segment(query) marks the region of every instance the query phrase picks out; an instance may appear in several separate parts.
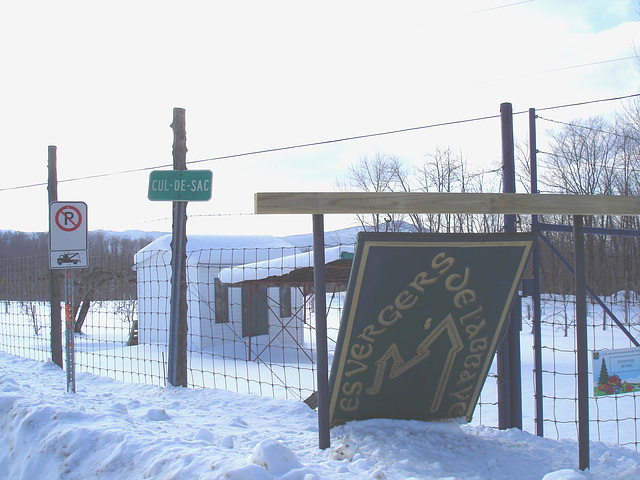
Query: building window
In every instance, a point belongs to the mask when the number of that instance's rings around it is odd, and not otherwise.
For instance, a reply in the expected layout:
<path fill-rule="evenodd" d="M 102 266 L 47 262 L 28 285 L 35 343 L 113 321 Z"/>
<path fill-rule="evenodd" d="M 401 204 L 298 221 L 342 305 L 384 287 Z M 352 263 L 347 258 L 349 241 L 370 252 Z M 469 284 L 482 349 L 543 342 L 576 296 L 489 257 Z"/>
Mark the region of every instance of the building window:
<path fill-rule="evenodd" d="M 198 301 L 200 318 L 217 324 L 229 322 L 229 313 L 228 302 L 229 296 L 228 292 L 229 288 L 222 285 L 217 276 L 219 269 L 209 266 L 202 266 L 198 268 L 198 292 L 199 296 Z"/>
<path fill-rule="evenodd" d="M 214 282 L 215 298 L 215 323 L 217 324 L 228 323 L 229 321 L 228 294 L 229 290 L 227 286 L 223 286 L 219 278 L 215 278 Z"/>
<path fill-rule="evenodd" d="M 291 317 L 292 313 L 291 296 L 291 287 L 285 286 L 279 286 L 280 310 L 280 318 L 284 318 Z"/>
<path fill-rule="evenodd" d="M 267 287 L 261 287 L 255 288 L 251 287 L 242 287 L 241 291 L 242 303 L 242 338 L 251 337 L 270 334 L 269 333 L 267 294 Z"/>

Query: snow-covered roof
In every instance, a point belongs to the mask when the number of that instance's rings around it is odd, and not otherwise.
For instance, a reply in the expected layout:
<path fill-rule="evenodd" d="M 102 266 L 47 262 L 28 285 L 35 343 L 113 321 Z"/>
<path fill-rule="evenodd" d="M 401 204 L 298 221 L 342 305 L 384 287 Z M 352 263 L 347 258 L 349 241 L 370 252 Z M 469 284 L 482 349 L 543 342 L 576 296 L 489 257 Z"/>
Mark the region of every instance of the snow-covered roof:
<path fill-rule="evenodd" d="M 266 235 L 188 235 L 186 247 L 188 265 L 234 265 L 271 259 L 294 254 L 301 250 L 278 237 Z M 166 263 L 171 254 L 171 235 L 165 235 L 155 240 L 136 253 L 134 257 L 134 268 L 156 263 Z"/>
<path fill-rule="evenodd" d="M 305 252 L 265 261 L 250 263 L 223 269 L 219 274 L 219 278 L 222 283 L 232 284 L 242 282 L 259 280 L 271 277 L 285 275 L 295 270 L 303 268 L 308 268 L 313 266 L 313 251 Z M 353 254 L 354 250 L 354 245 L 342 245 L 325 249 L 325 263 L 327 264 L 344 258 L 346 254 Z"/>
<path fill-rule="evenodd" d="M 372 232 L 376 231 L 374 227 L 369 225 L 359 225 L 357 226 L 349 227 L 331 231 L 325 231 L 324 236 L 324 241 L 326 246 L 334 246 L 344 244 L 356 244 L 357 237 L 360 232 Z M 282 238 L 293 245 L 304 247 L 313 245 L 313 233 L 308 233 L 304 234 L 290 235 Z M 394 221 L 389 231 L 396 232 L 403 232 L 412 233 L 416 231 L 415 226 L 403 221 Z M 384 225 L 380 225 L 379 230 L 386 231 Z"/>

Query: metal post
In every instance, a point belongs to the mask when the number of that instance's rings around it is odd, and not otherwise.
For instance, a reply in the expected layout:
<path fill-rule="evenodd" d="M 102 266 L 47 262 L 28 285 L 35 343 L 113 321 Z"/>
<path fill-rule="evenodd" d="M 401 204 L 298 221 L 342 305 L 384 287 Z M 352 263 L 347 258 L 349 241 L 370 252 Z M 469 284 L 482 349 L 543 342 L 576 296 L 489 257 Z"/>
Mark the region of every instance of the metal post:
<path fill-rule="evenodd" d="M 313 214 L 314 285 L 315 303 L 317 370 L 318 414 L 318 426 L 319 448 L 324 449 L 330 447 L 329 400 L 327 330 L 326 305 L 326 278 L 325 271 L 324 218 L 322 214 Z"/>
<path fill-rule="evenodd" d="M 543 392 L 542 371 L 542 344 L 541 311 L 541 273 L 540 250 L 539 242 L 536 240 L 533 245 L 532 256 L 533 290 L 532 294 L 533 308 L 533 330 L 534 376 L 535 419 L 536 436 L 544 436 Z M 537 142 L 535 121 L 536 117 L 535 109 L 530 107 L 529 112 L 530 163 L 530 184 L 531 194 L 538 194 L 537 175 Z M 537 215 L 532 215 L 531 220 L 533 233 L 539 233 L 539 221 Z"/>
<path fill-rule="evenodd" d="M 66 327 L 65 331 L 66 345 L 66 366 L 67 388 L 67 392 L 71 392 L 76 393 L 75 368 L 75 356 L 74 337 L 75 325 L 73 307 L 73 277 L 69 269 L 65 269 L 65 319 Z"/>
<path fill-rule="evenodd" d="M 578 429 L 579 451 L 579 469 L 584 470 L 589 468 L 589 390 L 588 367 L 587 320 L 586 295 L 586 275 L 583 216 L 573 215 L 573 222 L 576 305 L 576 342 L 578 394 Z"/>
<path fill-rule="evenodd" d="M 511 309 L 506 333 L 498 351 L 497 361 L 499 382 L 498 388 L 499 424 L 499 429 L 514 428 L 522 428 L 522 413 L 520 339 L 521 318 L 517 316 L 517 310 Z M 502 149 L 503 193 L 515 193 L 515 164 L 512 105 L 508 102 L 500 105 L 501 119 Z M 504 231 L 508 233 L 515 232 L 515 215 L 504 214 Z"/>
<path fill-rule="evenodd" d="M 62 319 L 60 305 L 61 301 L 60 286 L 61 280 L 59 272 L 49 268 L 50 284 L 50 315 L 51 335 L 50 344 L 52 361 L 61 368 L 63 367 L 62 338 Z M 48 196 L 49 204 L 58 200 L 57 189 L 57 146 L 50 145 L 48 148 Z"/>

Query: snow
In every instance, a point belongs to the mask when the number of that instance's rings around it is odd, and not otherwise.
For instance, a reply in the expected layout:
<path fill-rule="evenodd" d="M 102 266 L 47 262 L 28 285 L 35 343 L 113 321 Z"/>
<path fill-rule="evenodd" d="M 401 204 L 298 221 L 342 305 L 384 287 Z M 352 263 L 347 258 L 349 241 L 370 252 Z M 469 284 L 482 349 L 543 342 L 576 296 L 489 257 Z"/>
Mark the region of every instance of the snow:
<path fill-rule="evenodd" d="M 436 422 L 378 419 L 349 423 L 331 430 L 331 449 L 318 449 L 316 412 L 300 401 L 269 398 L 214 389 L 193 389 L 132 384 L 84 373 L 77 374 L 77 393 L 66 393 L 66 373 L 51 362 L 39 362 L 0 353 L 0 478 L 16 480 L 47 479 L 177 479 L 305 480 L 326 479 L 346 479 L 503 480 L 516 478 L 522 480 L 620 480 L 640 478 L 640 454 L 624 447 L 597 442 L 590 443 L 591 470 L 578 471 L 578 446 L 576 441 L 541 438 L 517 429 L 503 430 L 451 421 Z"/>
<path fill-rule="evenodd" d="M 266 235 L 189 235 L 187 243 L 187 253 L 207 249 L 239 249 L 262 248 L 291 248 L 291 244 L 277 237 Z M 171 250 L 171 242 L 172 236 L 169 234 L 158 238 L 142 249 L 141 252 L 158 250 L 167 251 Z"/>
<path fill-rule="evenodd" d="M 251 263 L 239 266 L 222 269 L 219 275 L 220 280 L 224 283 L 232 284 L 244 281 L 263 279 L 272 276 L 284 275 L 300 268 L 308 268 L 313 266 L 314 256 L 313 249 L 306 252 L 265 261 Z M 354 245 L 342 245 L 340 246 L 325 248 L 325 263 L 329 263 L 341 259 L 343 253 L 354 253 Z"/>
<path fill-rule="evenodd" d="M 232 265 L 260 261 L 295 254 L 301 250 L 281 238 L 267 235 L 189 235 L 186 245 L 187 265 L 209 264 L 222 265 Z M 148 265 L 168 265 L 171 257 L 171 235 L 165 235 L 153 241 L 137 252 L 134 256 L 135 269 Z M 215 259 L 210 257 L 215 254 Z"/>
<path fill-rule="evenodd" d="M 374 232 L 375 228 L 368 225 L 358 225 L 324 232 L 324 242 L 326 246 L 334 246 L 348 244 L 352 245 L 356 244 L 358 234 L 363 231 Z M 299 234 L 282 237 L 282 239 L 298 247 L 307 247 L 313 245 L 313 233 Z M 392 221 L 391 231 L 398 232 L 415 232 L 415 228 L 412 224 L 402 221 Z"/>

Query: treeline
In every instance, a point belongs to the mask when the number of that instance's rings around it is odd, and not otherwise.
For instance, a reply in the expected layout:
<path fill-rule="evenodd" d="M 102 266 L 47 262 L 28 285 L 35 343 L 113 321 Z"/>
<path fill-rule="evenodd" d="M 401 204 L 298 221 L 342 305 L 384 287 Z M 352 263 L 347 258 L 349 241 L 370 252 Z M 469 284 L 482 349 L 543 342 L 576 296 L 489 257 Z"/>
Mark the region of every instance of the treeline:
<path fill-rule="evenodd" d="M 553 126 L 562 125 L 549 132 L 548 149 L 538 155 L 540 176 L 539 183 L 546 193 L 558 193 L 578 195 L 607 195 L 640 196 L 640 102 L 634 101 L 612 121 L 597 117 L 565 123 L 553 122 Z M 613 230 L 612 234 L 587 234 L 585 240 L 587 275 L 590 286 L 601 295 L 610 295 L 625 291 L 625 297 L 636 296 L 640 290 L 640 240 L 632 232 L 640 232 L 640 216 L 589 215 L 584 217 L 585 227 Z M 549 253 L 545 255 L 544 272 L 554 293 L 572 293 L 574 284 L 568 278 L 566 267 L 560 265 L 557 258 Z M 572 234 L 547 231 L 546 235 L 572 264 Z M 540 220 L 545 223 L 571 226 L 572 216 L 541 216 Z"/>
<path fill-rule="evenodd" d="M 537 145 L 546 145 L 537 152 L 538 193 L 640 196 L 640 103 L 636 99 L 611 121 L 598 117 L 564 123 L 538 117 L 538 123 L 546 122 L 553 127 Z M 439 148 L 426 155 L 419 164 L 410 164 L 393 155 L 383 154 L 365 155 L 347 168 L 346 175 L 337 182 L 337 189 L 344 191 L 391 192 L 500 192 L 502 187 L 501 164 L 480 170 L 471 168 L 462 153 L 448 148 Z M 601 295 L 610 295 L 619 291 L 636 292 L 640 291 L 640 241 L 628 231 L 640 231 L 640 217 L 594 215 L 584 217 L 585 227 L 627 230 L 616 234 L 602 235 L 588 234 L 586 240 L 587 272 L 590 285 Z M 361 225 L 381 231 L 387 231 L 404 222 L 411 223 L 415 232 L 452 233 L 495 233 L 503 231 L 503 215 L 429 214 L 377 214 L 359 217 Z M 573 280 L 568 268 L 550 248 L 542 246 L 543 291 L 547 293 L 572 294 Z M 519 192 L 530 192 L 530 162 L 528 141 L 523 141 L 516 146 L 516 174 Z M 545 236 L 572 267 L 573 261 L 573 239 L 570 233 L 546 232 Z M 549 224 L 571 226 L 572 216 L 546 216 L 539 220 Z M 531 231 L 530 216 L 518 216 L 518 231 Z"/>
<path fill-rule="evenodd" d="M 30 233 L 14 231 L 0 231 L 0 259 L 5 258 L 9 258 L 28 257 L 46 254 L 48 250 L 48 233 Z"/>
<path fill-rule="evenodd" d="M 636 100 L 612 121 L 598 117 L 566 123 L 553 122 L 554 129 L 546 134 L 544 149 L 537 154 L 539 193 L 640 196 L 640 103 Z M 396 156 L 378 153 L 372 156 L 364 155 L 347 169 L 346 173 L 336 186 L 343 191 L 392 192 L 500 192 L 502 183 L 500 164 L 481 170 L 471 168 L 462 153 L 449 148 L 440 148 L 426 155 L 419 164 L 408 164 Z M 585 227 L 627 230 L 623 235 L 586 235 L 587 272 L 589 284 L 599 295 L 609 295 L 621 291 L 637 293 L 640 289 L 640 240 L 628 232 L 640 230 L 640 216 L 585 216 Z M 135 298 L 135 273 L 132 269 L 134 253 L 154 239 L 153 235 L 130 236 L 98 231 L 89 233 L 90 268 L 76 271 L 80 296 L 91 300 Z M 5 232 L 0 232 L 0 299 L 47 299 L 48 285 L 48 238 L 46 233 Z M 359 217 L 361 225 L 369 230 L 392 231 L 396 226 L 410 224 L 415 232 L 452 233 L 495 233 L 503 231 L 503 217 L 498 215 L 436 214 L 377 214 Z M 573 239 L 570 233 L 546 231 L 545 236 L 553 247 L 542 246 L 543 293 L 573 294 L 573 281 L 569 269 L 573 262 Z M 519 180 L 518 191 L 530 192 L 530 162 L 527 142 L 521 142 L 516 149 L 516 176 Z M 543 216 L 539 220 L 548 224 L 570 226 L 572 216 Z M 3 259 L 22 258 L 16 272 L 3 272 Z M 518 216 L 517 230 L 531 231 L 530 216 Z M 563 255 L 569 267 L 557 255 Z M 31 293 L 37 286 L 39 294 Z"/>
<path fill-rule="evenodd" d="M 136 298 L 136 276 L 133 268 L 133 259 L 136 252 L 154 240 L 159 234 L 141 234 L 133 236 L 105 231 L 89 232 L 88 239 L 89 268 L 73 269 L 74 289 L 74 297 L 79 309 L 82 304 L 89 305 L 92 301 L 113 300 L 128 300 Z M 50 274 L 58 275 L 60 282 L 62 274 L 60 270 L 51 271 L 49 267 L 49 254 L 48 233 L 29 233 L 3 230 L 0 234 L 0 300 L 25 301 L 46 301 L 50 299 Z"/>
<path fill-rule="evenodd" d="M 151 242 L 161 234 L 156 232 L 151 233 L 139 232 L 134 235 L 123 233 L 98 230 L 88 232 L 88 249 L 90 256 L 114 255 L 135 252 Z M 48 254 L 49 248 L 49 241 L 48 232 L 38 232 L 34 233 L 6 230 L 0 232 L 0 259 L 28 257 Z"/>

